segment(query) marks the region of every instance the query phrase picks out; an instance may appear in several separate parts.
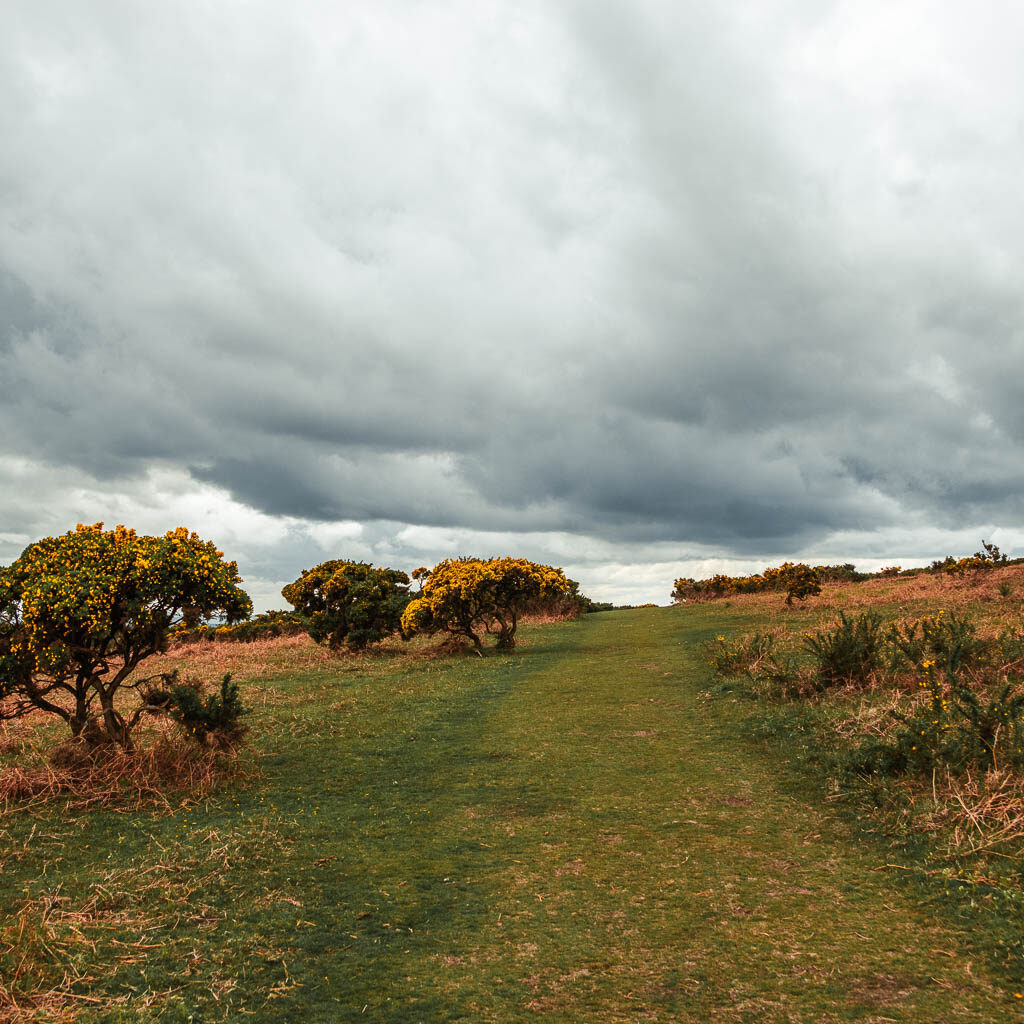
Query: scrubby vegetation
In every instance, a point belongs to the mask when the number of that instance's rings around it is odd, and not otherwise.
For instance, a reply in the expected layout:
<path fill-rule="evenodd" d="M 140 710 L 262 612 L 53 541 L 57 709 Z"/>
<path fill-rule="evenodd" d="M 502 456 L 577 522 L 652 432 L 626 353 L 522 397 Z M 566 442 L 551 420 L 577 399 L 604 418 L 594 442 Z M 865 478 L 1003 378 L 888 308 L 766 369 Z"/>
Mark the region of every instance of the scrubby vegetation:
<path fill-rule="evenodd" d="M 474 558 L 445 559 L 426 575 L 419 595 L 409 603 L 402 616 L 402 627 L 406 634 L 443 632 L 470 640 L 478 653 L 483 653 L 482 635 L 495 635 L 498 650 L 511 650 L 515 645 L 515 636 L 519 620 L 523 615 L 567 602 L 577 605 L 578 586 L 559 569 L 517 558 L 478 559 Z"/>
<path fill-rule="evenodd" d="M 1024 904 L 1024 631 L 1019 602 L 1006 603 L 1022 573 L 992 545 L 970 558 L 939 561 L 935 572 L 900 577 L 888 572 L 856 585 L 836 585 L 822 593 L 822 603 L 807 624 L 776 620 L 766 607 L 758 615 L 770 628 L 724 632 L 705 646 L 705 658 L 721 682 L 718 692 L 734 701 L 739 694 L 762 701 L 764 710 L 748 717 L 753 734 L 774 739 L 792 758 L 829 781 L 832 799 L 843 800 L 899 845 L 911 869 L 923 877 L 955 878 L 965 896 L 1015 915 Z M 1000 917 L 995 925 L 1004 963 L 1024 972 L 1024 935 Z M 755 609 L 735 601 L 729 612 L 743 617 Z"/>
<path fill-rule="evenodd" d="M 780 566 L 767 568 L 758 574 L 744 577 L 732 577 L 721 574 L 702 580 L 684 578 L 676 579 L 671 596 L 675 603 L 708 601 L 730 595 L 769 592 L 786 592 L 786 606 L 791 605 L 794 598 L 801 600 L 819 594 L 821 578 L 827 577 L 828 570 L 837 567 L 821 567 L 813 568 L 803 563 L 787 563 Z"/>
<path fill-rule="evenodd" d="M 1011 560 L 994 544 L 982 540 L 982 550 L 958 559 L 951 555 L 932 562 L 929 568 L 903 570 L 901 566 L 888 566 L 874 573 L 859 572 L 852 563 L 810 566 L 804 563 L 785 562 L 780 566 L 767 568 L 760 573 L 747 576 L 733 577 L 723 574 L 700 580 L 681 578 L 676 580 L 671 595 L 673 602 L 681 604 L 713 600 L 732 595 L 785 591 L 787 607 L 794 598 L 802 599 L 820 594 L 820 584 L 827 582 L 858 582 L 874 579 L 917 575 L 924 572 L 944 574 L 959 577 L 986 572 L 996 567 L 1022 563 L 1021 559 Z"/>
<path fill-rule="evenodd" d="M 540 1013 L 567 1020 L 944 1020 L 1006 1020 L 1024 997 L 1024 649 L 1018 571 L 992 544 L 962 571 L 856 573 L 853 567 L 789 564 L 738 580 L 676 581 L 677 608 L 614 611 L 586 599 L 561 570 L 520 559 L 451 559 L 406 575 L 356 562 L 323 562 L 284 589 L 297 608 L 229 624 L 217 619 L 247 613 L 246 602 L 156 601 L 148 613 L 140 583 L 103 591 L 116 572 L 64 571 L 55 606 L 83 637 L 107 608 L 115 641 L 137 620 L 160 622 L 154 648 L 118 676 L 142 643 L 107 658 L 117 717 L 135 743 L 58 742 L 62 716 L 30 712 L 0 723 L 0 885 L 10 909 L 0 920 L 0 1021 L 83 1021 L 350 1019 L 519 1021 Z M 180 557 L 161 579 L 215 578 L 241 583 L 219 553 L 183 530 L 163 538 Z M 6 606 L 7 680 L 15 680 L 36 597 L 29 586 Z M 99 527 L 81 529 L 85 551 L 108 543 Z M 18 707 L 19 690 L 7 681 L 0 708 Z M 483 650 L 486 635 L 496 638 L 491 658 L 453 656 Z M 60 659 L 42 657 L 51 681 Z M 948 958 L 937 985 L 936 950 Z M 890 873 L 916 880 L 905 891 Z"/>
<path fill-rule="evenodd" d="M 226 561 L 214 545 L 181 527 L 161 537 L 140 536 L 122 526 L 106 532 L 99 523 L 31 544 L 12 565 L 0 571 L 0 717 L 8 718 L 41 712 L 61 718 L 69 727 L 73 737 L 93 745 L 114 744 L 130 750 L 133 730 L 143 716 L 156 710 L 149 693 L 151 679 L 140 678 L 136 671 L 143 661 L 164 649 L 174 626 L 218 613 L 230 621 L 249 616 L 252 606 L 240 583 L 236 563 Z M 129 688 L 138 694 L 136 705 L 127 712 L 119 698 Z"/>
<path fill-rule="evenodd" d="M 310 636 L 318 643 L 324 643 L 335 649 L 345 646 L 358 650 L 400 630 L 403 611 L 409 602 L 409 576 L 401 571 L 385 568 L 376 568 L 366 563 L 337 560 L 330 560 L 304 571 L 296 581 L 284 587 L 281 593 L 294 607 Z"/>
<path fill-rule="evenodd" d="M 254 642 L 284 636 L 292 636 L 306 632 L 306 621 L 294 610 L 271 610 L 231 624 L 202 622 L 192 625 L 183 623 L 169 632 L 169 640 L 173 643 L 193 643 L 201 641 L 230 642 Z"/>

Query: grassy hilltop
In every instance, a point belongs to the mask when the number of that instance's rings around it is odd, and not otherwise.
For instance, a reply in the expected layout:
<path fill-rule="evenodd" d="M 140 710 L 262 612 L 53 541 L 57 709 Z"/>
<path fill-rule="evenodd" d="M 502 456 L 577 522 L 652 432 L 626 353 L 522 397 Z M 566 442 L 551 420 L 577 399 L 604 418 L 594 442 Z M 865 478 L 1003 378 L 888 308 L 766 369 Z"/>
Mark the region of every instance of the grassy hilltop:
<path fill-rule="evenodd" d="M 841 792 L 826 755 L 884 694 L 869 686 L 786 700 L 759 692 L 755 679 L 716 679 L 705 655 L 714 638 L 777 629 L 784 645 L 836 616 L 870 606 L 895 619 L 948 608 L 970 610 L 990 633 L 1021 616 L 1019 598 L 1000 595 L 995 574 L 981 584 L 938 584 L 928 576 L 829 586 L 802 607 L 785 611 L 777 594 L 744 596 L 696 606 L 623 611 L 522 628 L 520 647 L 482 659 L 417 643 L 339 659 L 300 635 L 251 644 L 208 643 L 171 652 L 198 675 L 233 671 L 250 708 L 251 745 L 228 780 L 203 797 L 165 801 L 140 791 L 130 803 L 76 808 L 74 797 L 9 800 L 0 828 L 0 1020 L 153 1021 L 594 1021 L 998 1021 L 1022 1015 L 1018 845 L 995 846 L 987 859 L 950 840 L 956 823 L 942 819 L 918 831 L 932 783 L 897 782 L 885 793 Z M 32 719 L 5 727 L 0 755 L 7 778 L 43 738 Z M 894 800 L 901 785 L 914 795 L 913 814 Z M 1015 566 L 997 573 L 1024 589 Z"/>

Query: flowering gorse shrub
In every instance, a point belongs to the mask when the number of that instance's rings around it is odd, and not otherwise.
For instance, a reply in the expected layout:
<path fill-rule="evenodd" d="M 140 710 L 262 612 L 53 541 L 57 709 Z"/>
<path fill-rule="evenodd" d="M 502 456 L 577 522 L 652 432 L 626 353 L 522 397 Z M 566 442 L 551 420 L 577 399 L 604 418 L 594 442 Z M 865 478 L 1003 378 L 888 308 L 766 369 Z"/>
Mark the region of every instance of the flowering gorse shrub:
<path fill-rule="evenodd" d="M 128 681 L 142 661 L 165 648 L 169 631 L 176 625 L 219 614 L 229 621 L 248 617 L 252 603 L 241 588 L 236 562 L 226 562 L 214 545 L 181 527 L 161 537 L 141 536 L 121 525 L 107 532 L 99 524 L 82 525 L 62 536 L 45 538 L 29 546 L 13 564 L 0 570 L 0 695 L 3 717 L 17 717 L 36 709 L 63 718 L 75 737 L 131 747 L 130 731 L 149 706 L 145 700 L 126 718 L 114 704 L 119 690 L 130 686 L 144 695 L 147 680 Z"/>
<path fill-rule="evenodd" d="M 460 558 L 443 560 L 424 579 L 422 590 L 407 606 L 402 616 L 402 629 L 406 633 L 442 631 L 469 639 L 479 654 L 483 652 L 481 634 L 495 634 L 498 649 L 513 649 L 518 619 L 528 610 L 535 610 L 546 602 L 556 602 L 574 594 L 574 585 L 560 569 L 519 558 Z"/>
<path fill-rule="evenodd" d="M 993 647 L 992 643 L 978 637 L 975 625 L 964 615 L 949 614 L 940 609 L 936 615 L 891 625 L 887 638 L 890 645 L 890 667 L 897 670 L 903 666 L 919 670 L 927 663 L 953 669 L 976 664 L 987 656 Z"/>
<path fill-rule="evenodd" d="M 854 743 L 839 756 L 837 767 L 860 776 L 891 776 L 907 773 L 929 773 L 938 768 L 959 774 L 969 770 L 1024 769 L 1024 632 L 1007 628 L 996 637 L 979 638 L 975 625 L 968 618 L 941 612 L 883 630 L 880 618 L 872 611 L 850 618 L 842 613 L 838 622 L 815 633 L 804 633 L 803 648 L 806 656 L 802 665 L 780 653 L 789 633 L 754 633 L 738 637 L 719 636 L 705 647 L 705 656 L 717 674 L 726 677 L 744 676 L 755 685 L 747 690 L 775 697 L 807 697 L 835 685 L 874 681 L 878 688 L 888 686 L 892 703 L 866 736 L 850 736 Z"/>
<path fill-rule="evenodd" d="M 786 604 L 790 605 L 794 598 L 801 600 L 820 593 L 820 578 L 819 569 L 825 570 L 837 567 L 822 567 L 812 568 L 806 564 L 786 562 L 782 566 L 767 568 L 761 573 L 743 577 L 735 577 L 719 574 L 704 580 L 681 578 L 675 581 L 671 597 L 677 603 L 708 601 L 728 595 L 777 591 L 786 593 Z"/>
<path fill-rule="evenodd" d="M 968 573 L 973 574 L 988 571 L 998 566 L 1002 566 L 1008 564 L 1008 556 L 1002 552 L 997 545 L 982 540 L 982 550 L 958 559 L 951 555 L 947 555 L 944 559 L 935 559 L 930 566 L 930 572 L 943 572 L 949 575 L 961 577 Z"/>
<path fill-rule="evenodd" d="M 299 579 L 283 588 L 282 594 L 304 620 L 309 634 L 317 643 L 326 644 L 335 649 L 345 645 L 358 650 L 400 630 L 402 613 L 409 600 L 409 578 L 404 572 L 385 568 L 374 568 L 366 563 L 332 560 L 303 571 Z"/>
<path fill-rule="evenodd" d="M 941 668 L 935 660 L 927 659 L 923 663 L 924 674 L 918 685 L 926 699 L 907 714 L 893 709 L 891 715 L 901 726 L 894 735 L 885 739 L 870 739 L 859 745 L 846 757 L 846 767 L 860 774 L 894 775 L 906 772 L 930 772 L 939 767 L 959 771 L 975 768 L 985 771 L 998 767 L 1024 767 L 1024 689 L 1017 683 L 1006 681 L 994 685 L 983 678 L 970 679 L 947 664 Z"/>

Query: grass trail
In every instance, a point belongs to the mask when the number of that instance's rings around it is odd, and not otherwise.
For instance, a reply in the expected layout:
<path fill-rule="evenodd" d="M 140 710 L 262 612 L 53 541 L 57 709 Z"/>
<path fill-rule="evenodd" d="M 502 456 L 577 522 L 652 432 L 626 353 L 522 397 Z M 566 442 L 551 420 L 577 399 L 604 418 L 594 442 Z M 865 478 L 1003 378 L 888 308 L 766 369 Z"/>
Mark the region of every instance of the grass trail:
<path fill-rule="evenodd" d="M 72 908 L 100 886 L 108 896 L 94 912 L 92 964 L 113 963 L 106 971 L 78 962 L 82 993 L 107 1002 L 100 1009 L 81 1004 L 79 1020 L 180 1020 L 466 1022 L 807 1021 L 993 1022 L 1012 1019 L 1021 1004 L 968 955 L 966 936 L 920 907 L 881 870 L 883 851 L 858 842 L 832 814 L 779 783 L 772 757 L 737 742 L 728 703 L 703 700 L 704 669 L 695 651 L 714 618 L 652 609 L 590 616 L 578 623 L 533 629 L 515 654 L 352 669 L 280 682 L 256 725 L 268 738 L 261 786 L 165 817 L 99 814 L 75 824 L 16 820 L 7 835 L 15 847 L 35 824 L 39 836 L 3 867 L 3 894 L 39 897 L 59 883 Z"/>

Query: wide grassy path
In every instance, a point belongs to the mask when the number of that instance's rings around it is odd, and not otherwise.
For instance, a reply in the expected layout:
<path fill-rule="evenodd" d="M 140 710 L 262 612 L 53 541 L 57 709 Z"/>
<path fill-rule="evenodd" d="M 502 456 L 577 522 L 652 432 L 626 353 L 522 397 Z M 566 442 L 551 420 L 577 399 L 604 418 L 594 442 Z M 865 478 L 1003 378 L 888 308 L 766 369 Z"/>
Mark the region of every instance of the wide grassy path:
<path fill-rule="evenodd" d="M 665 608 L 589 616 L 582 622 L 531 630 L 514 655 L 408 662 L 401 669 L 357 666 L 334 677 L 285 680 L 257 724 L 269 736 L 264 781 L 252 795 L 220 797 L 206 808 L 163 818 L 99 816 L 87 824 L 60 868 L 68 892 L 161 883 L 114 909 L 151 945 L 142 959 L 120 965 L 92 988 L 93 997 L 177 988 L 181 1008 L 200 1020 L 441 1022 L 827 1021 L 990 1022 L 1015 1020 L 1022 1004 L 964 952 L 964 936 L 920 907 L 880 868 L 884 852 L 855 838 L 827 807 L 803 800 L 782 784 L 772 755 L 737 742 L 728 701 L 701 698 L 706 673 L 696 652 L 711 620 Z"/>

